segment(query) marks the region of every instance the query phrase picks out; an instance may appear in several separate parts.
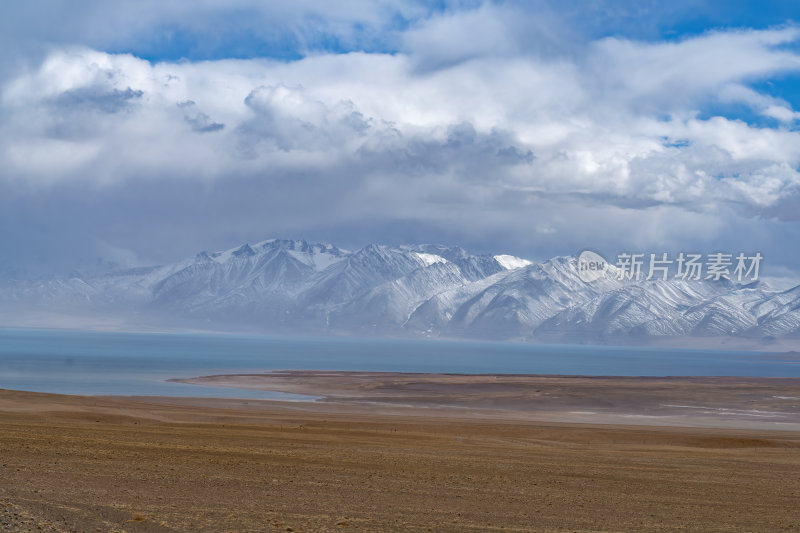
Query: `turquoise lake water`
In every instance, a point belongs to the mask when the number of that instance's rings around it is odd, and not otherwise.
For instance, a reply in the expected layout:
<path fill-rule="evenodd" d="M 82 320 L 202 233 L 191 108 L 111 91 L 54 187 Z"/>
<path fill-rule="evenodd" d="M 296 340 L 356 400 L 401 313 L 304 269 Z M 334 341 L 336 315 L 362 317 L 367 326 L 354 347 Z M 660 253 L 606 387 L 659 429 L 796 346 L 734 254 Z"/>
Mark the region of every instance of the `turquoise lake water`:
<path fill-rule="evenodd" d="M 307 399 L 298 395 L 208 387 L 166 382 L 168 378 L 186 378 L 212 374 L 292 369 L 473 373 L 513 373 L 632 376 L 717 376 L 800 377 L 800 365 L 781 358 L 754 352 L 570 345 L 541 345 L 514 343 L 336 338 L 299 338 L 214 334 L 123 333 L 27 330 L 0 330 L 0 388 L 54 393 L 100 395 L 143 395 Z"/>

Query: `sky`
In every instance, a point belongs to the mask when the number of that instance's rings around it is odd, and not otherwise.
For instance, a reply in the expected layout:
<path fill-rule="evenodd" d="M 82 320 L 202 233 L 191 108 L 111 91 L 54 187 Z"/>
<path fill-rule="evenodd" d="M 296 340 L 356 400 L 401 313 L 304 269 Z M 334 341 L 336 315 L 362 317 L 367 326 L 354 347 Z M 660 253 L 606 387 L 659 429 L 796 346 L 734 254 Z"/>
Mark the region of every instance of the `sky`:
<path fill-rule="evenodd" d="M 795 1 L 616 1 L 554 2 L 407 1 L 103 0 L 0 3 L 0 251 L 0 277 L 32 277 L 104 267 L 159 264 L 269 238 L 303 238 L 355 249 L 372 242 L 456 244 L 476 253 L 509 253 L 537 261 L 590 249 L 611 257 L 620 252 L 762 252 L 765 276 L 800 277 L 800 23 L 800 8 Z"/>

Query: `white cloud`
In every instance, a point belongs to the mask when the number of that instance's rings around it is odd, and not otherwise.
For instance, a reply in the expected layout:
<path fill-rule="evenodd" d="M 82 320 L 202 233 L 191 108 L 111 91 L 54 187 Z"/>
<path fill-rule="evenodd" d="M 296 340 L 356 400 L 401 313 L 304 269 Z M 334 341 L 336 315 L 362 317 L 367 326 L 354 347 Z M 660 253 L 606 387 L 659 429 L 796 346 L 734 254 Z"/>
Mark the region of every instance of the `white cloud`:
<path fill-rule="evenodd" d="M 549 60 L 521 55 L 501 46 L 502 57 L 478 58 L 428 72 L 418 72 L 407 55 L 357 54 L 315 56 L 292 63 L 244 60 L 151 64 L 135 57 L 81 49 L 56 50 L 35 72 L 18 76 L 2 92 L 6 154 L 12 167 L 31 180 L 72 179 L 114 181 L 155 173 L 220 178 L 232 172 L 258 172 L 259 168 L 303 167 L 318 168 L 349 161 L 363 173 L 392 173 L 391 169 L 363 167 L 358 155 L 382 150 L 414 152 L 413 145 L 446 142 L 448 127 L 467 122 L 481 135 L 507 131 L 510 150 L 535 153 L 535 161 L 514 167 L 502 164 L 482 178 L 488 185 L 555 194 L 594 194 L 650 203 L 677 203 L 735 199 L 761 205 L 780 196 L 783 189 L 796 183 L 800 151 L 797 131 L 756 127 L 721 117 L 698 119 L 695 110 L 709 100 L 743 102 L 761 113 L 791 121 L 798 115 L 788 104 L 743 86 L 743 80 L 800 68 L 797 55 L 771 46 L 798 38 L 794 28 L 768 31 L 714 33 L 677 43 L 645 44 L 609 38 L 591 45 L 585 64 L 563 58 Z M 447 38 L 459 50 L 479 12 L 475 12 Z M 429 168 L 430 177 L 451 172 L 446 168 Z M 458 25 L 449 17 L 433 24 Z M 191 115 L 180 108 L 191 101 Z M 34 155 L 48 152 L 47 163 Z M 721 60 L 733 52 L 738 61 Z"/>
<path fill-rule="evenodd" d="M 732 82 L 752 80 L 784 71 L 797 71 L 800 67 L 800 56 L 778 46 L 800 39 L 800 29 L 796 28 L 755 31 L 751 30 L 719 31 L 677 42 L 641 43 L 615 38 L 603 39 L 592 46 L 594 54 L 590 58 L 597 79 L 604 84 L 599 87 L 608 93 L 613 92 L 627 99 L 635 98 L 638 105 L 648 108 L 697 105 L 697 98 L 716 96 L 721 87 Z"/>
<path fill-rule="evenodd" d="M 200 182 L 213 187 L 239 179 L 255 180 L 301 196 L 312 190 L 325 191 L 308 200 L 308 212 L 282 213 L 289 220 L 318 212 L 348 223 L 364 219 L 429 220 L 442 226 L 467 226 L 488 235 L 514 224 L 527 226 L 538 238 L 555 240 L 562 236 L 601 238 L 604 231 L 632 229 L 629 238 L 637 242 L 711 238 L 724 232 L 723 217 L 771 212 L 791 213 L 800 187 L 800 132 L 792 128 L 800 115 L 789 103 L 752 88 L 751 82 L 800 71 L 800 55 L 781 45 L 800 41 L 797 27 L 755 31 L 719 31 L 676 42 L 639 42 L 612 37 L 587 44 L 579 53 L 564 47 L 550 54 L 521 39 L 513 12 L 496 6 L 442 15 L 414 26 L 405 37 L 403 53 L 318 54 L 287 63 L 261 59 L 151 63 L 129 54 L 113 54 L 86 48 L 56 47 L 37 68 L 14 75 L 0 93 L 0 181 L 50 187 L 67 184 L 115 187 L 144 182 Z M 742 104 L 779 122 L 774 127 L 750 125 L 737 119 L 701 114 L 710 104 Z M 593 217 L 607 218 L 605 228 L 584 226 L 588 210 Z M 365 16 L 382 18 L 370 7 Z M 691 222 L 675 224 L 678 214 Z M 549 47 L 557 37 L 543 36 Z"/>
<path fill-rule="evenodd" d="M 357 156 L 360 147 L 374 148 L 393 131 L 400 135 L 393 145 L 422 137 L 441 140 L 450 125 L 470 122 L 482 135 L 497 130 L 509 132 L 523 150 L 531 149 L 537 158 L 533 167 L 486 177 L 501 184 L 559 193 L 602 193 L 670 202 L 687 195 L 670 187 L 684 187 L 686 171 L 702 181 L 704 175 L 736 174 L 746 182 L 751 175 L 759 187 L 774 187 L 796 179 L 782 171 L 778 182 L 761 177 L 782 165 L 796 168 L 800 154 L 797 132 L 757 127 L 719 117 L 701 121 L 694 111 L 710 100 L 742 102 L 765 114 L 792 121 L 798 114 L 784 103 L 743 86 L 741 81 L 800 68 L 798 55 L 771 46 L 798 39 L 797 29 L 766 31 L 714 33 L 677 43 L 645 44 L 609 38 L 591 45 L 584 65 L 563 58 L 548 60 L 520 55 L 504 45 L 497 50 L 501 57 L 463 62 L 430 72 L 417 72 L 405 55 L 359 54 L 318 56 L 287 64 L 258 60 L 152 64 L 129 55 L 115 55 L 85 49 L 56 51 L 35 72 L 17 77 L 3 90 L 4 136 L 27 146 L 53 138 L 94 146 L 68 158 L 66 169 L 84 162 L 77 175 L 92 180 L 91 161 L 108 157 L 101 179 L 126 179 L 131 156 L 140 161 L 144 155 L 173 172 L 205 152 L 202 175 L 213 177 L 213 168 L 253 168 L 243 157 L 242 145 L 252 152 L 270 138 L 284 154 L 275 155 L 276 162 L 259 153 L 262 164 L 282 163 L 294 152 L 325 152 L 336 161 Z M 486 39 L 503 41 L 492 13 L 472 12 L 455 23 L 452 16 L 430 24 L 446 26 L 454 50 L 470 50 L 460 44 L 469 39 L 480 16 L 489 16 Z M 197 136 L 197 116 L 207 125 L 218 124 L 213 135 Z M 696 191 L 726 197 L 723 184 Z M 190 117 L 177 107 L 188 100 L 197 105 Z M 25 173 L 32 179 L 42 172 L 32 163 Z M 653 180 L 652 172 L 677 170 L 676 177 L 661 175 Z M 674 163 L 668 168 L 660 162 L 666 155 Z"/>
<path fill-rule="evenodd" d="M 519 51 L 519 44 L 509 32 L 507 16 L 507 12 L 495 6 L 484 4 L 477 9 L 457 12 L 451 12 L 426 20 L 403 34 L 404 48 L 410 55 L 421 60 L 421 64 L 427 68 L 439 68 L 477 57 L 502 57 L 512 55 Z"/>
<path fill-rule="evenodd" d="M 800 112 L 793 111 L 789 103 L 784 100 L 760 93 L 741 84 L 732 84 L 722 88 L 719 93 L 719 100 L 723 103 L 740 103 L 748 106 L 755 112 L 783 123 L 789 124 L 800 119 Z"/>

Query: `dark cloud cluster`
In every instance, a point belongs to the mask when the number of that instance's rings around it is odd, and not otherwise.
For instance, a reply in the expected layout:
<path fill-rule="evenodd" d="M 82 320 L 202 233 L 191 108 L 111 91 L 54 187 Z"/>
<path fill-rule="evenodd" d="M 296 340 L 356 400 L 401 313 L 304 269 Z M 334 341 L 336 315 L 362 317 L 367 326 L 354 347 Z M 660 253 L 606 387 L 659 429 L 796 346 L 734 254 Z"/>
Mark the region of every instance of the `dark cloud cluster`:
<path fill-rule="evenodd" d="M 87 86 L 68 90 L 61 93 L 51 101 L 53 109 L 60 113 L 68 113 L 74 111 L 94 111 L 111 114 L 129 110 L 141 99 L 144 93 L 140 90 L 135 90 L 129 87 L 123 90 L 114 88 L 109 90 L 98 86 Z"/>

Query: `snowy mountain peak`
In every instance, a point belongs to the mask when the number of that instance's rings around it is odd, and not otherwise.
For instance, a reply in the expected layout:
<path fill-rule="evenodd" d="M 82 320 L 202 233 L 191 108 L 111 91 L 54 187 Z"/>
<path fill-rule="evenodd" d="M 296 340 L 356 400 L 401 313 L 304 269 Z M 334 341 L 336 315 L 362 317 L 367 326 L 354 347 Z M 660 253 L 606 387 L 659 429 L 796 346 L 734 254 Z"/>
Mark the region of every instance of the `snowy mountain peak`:
<path fill-rule="evenodd" d="M 233 251 L 232 254 L 235 257 L 251 257 L 257 254 L 248 244 L 245 244 Z"/>
<path fill-rule="evenodd" d="M 532 264 L 532 262 L 515 256 L 502 254 L 493 256 L 496 261 L 504 268 L 507 270 L 512 270 L 524 267 Z"/>
<path fill-rule="evenodd" d="M 443 245 L 431 244 L 422 244 L 420 245 L 404 245 L 399 247 L 400 249 L 420 253 L 436 255 L 452 262 L 467 259 L 471 257 L 474 257 L 462 248 Z"/>
<path fill-rule="evenodd" d="M 417 258 L 426 266 L 430 266 L 437 263 L 447 263 L 447 260 L 441 256 L 433 254 L 426 253 L 414 252 Z"/>
<path fill-rule="evenodd" d="M 150 321 L 155 325 L 247 329 L 289 333 L 434 336 L 620 343 L 673 337 L 734 336 L 747 339 L 800 338 L 800 287 L 780 292 L 760 281 L 747 284 L 718 281 L 672 279 L 644 281 L 618 279 L 614 265 L 592 282 L 580 277 L 576 257 L 560 256 L 538 264 L 510 255 L 472 255 L 460 248 L 437 245 L 390 246 L 371 244 L 353 253 L 330 244 L 272 239 L 213 253 L 204 252 L 173 264 L 93 276 L 67 276 L 49 281 L 20 282 L 0 287 L 0 310 L 13 317 L 24 307 L 40 317 L 57 311 L 70 318 L 85 312 Z"/>

